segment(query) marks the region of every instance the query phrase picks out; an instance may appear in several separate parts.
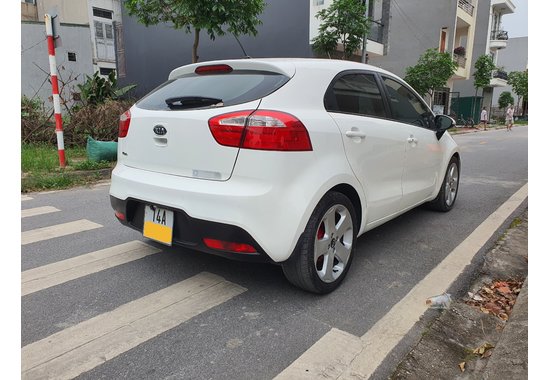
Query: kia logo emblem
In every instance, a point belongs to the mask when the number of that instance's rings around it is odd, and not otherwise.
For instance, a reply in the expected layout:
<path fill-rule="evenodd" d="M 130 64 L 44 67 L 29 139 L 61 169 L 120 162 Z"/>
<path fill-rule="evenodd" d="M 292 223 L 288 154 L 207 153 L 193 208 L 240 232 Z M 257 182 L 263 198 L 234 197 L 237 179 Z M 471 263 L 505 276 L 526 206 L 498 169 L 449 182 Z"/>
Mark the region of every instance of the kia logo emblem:
<path fill-rule="evenodd" d="M 160 125 L 156 125 L 153 129 L 154 133 L 161 136 L 166 134 L 167 132 L 166 128 L 164 126 Z"/>

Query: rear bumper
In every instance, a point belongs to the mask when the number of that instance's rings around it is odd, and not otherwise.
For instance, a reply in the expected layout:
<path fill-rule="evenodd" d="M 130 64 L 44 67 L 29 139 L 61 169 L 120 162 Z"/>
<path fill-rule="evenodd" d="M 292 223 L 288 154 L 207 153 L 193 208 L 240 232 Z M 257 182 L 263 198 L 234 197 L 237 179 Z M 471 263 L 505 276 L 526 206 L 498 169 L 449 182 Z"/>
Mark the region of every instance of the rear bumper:
<path fill-rule="evenodd" d="M 174 212 L 173 240 L 173 245 L 180 246 L 199 251 L 241 261 L 262 262 L 274 263 L 257 242 L 243 229 L 239 227 L 231 225 L 203 220 L 190 217 L 185 211 L 161 204 L 154 204 L 157 206 L 169 209 Z M 143 231 L 144 213 L 146 203 L 137 199 L 129 198 L 123 200 L 110 195 L 111 207 L 117 212 L 121 213 L 125 216 L 124 220 L 118 219 L 122 224 L 141 232 Z M 237 242 L 247 244 L 255 248 L 256 253 L 239 253 L 228 251 L 218 250 L 207 247 L 203 242 L 203 238 L 209 238 L 232 242 Z"/>

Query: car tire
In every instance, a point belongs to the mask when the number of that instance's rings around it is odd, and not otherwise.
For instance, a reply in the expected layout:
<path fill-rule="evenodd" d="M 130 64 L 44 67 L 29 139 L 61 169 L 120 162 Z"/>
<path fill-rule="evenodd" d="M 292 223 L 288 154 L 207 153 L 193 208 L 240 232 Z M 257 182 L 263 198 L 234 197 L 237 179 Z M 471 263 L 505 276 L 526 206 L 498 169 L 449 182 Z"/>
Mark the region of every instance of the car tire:
<path fill-rule="evenodd" d="M 305 230 L 290 259 L 284 262 L 282 266 L 286 278 L 294 285 L 307 291 L 320 294 L 326 294 L 336 289 L 347 274 L 353 258 L 358 230 L 356 213 L 352 203 L 345 195 L 337 192 L 328 192 L 320 201 L 314 210 L 306 226 Z"/>
<path fill-rule="evenodd" d="M 460 164 L 457 157 L 453 155 L 447 167 L 445 177 L 443 181 L 439 192 L 436 198 L 432 201 L 427 203 L 428 207 L 433 210 L 443 212 L 447 212 L 452 209 L 456 201 L 458 191 L 460 176 Z"/>

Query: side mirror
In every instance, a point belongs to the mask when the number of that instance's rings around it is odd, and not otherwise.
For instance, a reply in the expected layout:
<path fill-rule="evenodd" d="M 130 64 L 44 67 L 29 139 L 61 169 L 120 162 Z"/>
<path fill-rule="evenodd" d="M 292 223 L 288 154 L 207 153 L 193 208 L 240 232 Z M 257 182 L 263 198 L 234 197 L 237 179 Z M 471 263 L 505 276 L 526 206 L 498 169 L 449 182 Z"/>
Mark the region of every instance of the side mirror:
<path fill-rule="evenodd" d="M 446 115 L 440 115 L 435 115 L 436 135 L 438 139 L 439 140 L 445 132 L 446 131 L 451 128 L 456 126 L 456 123 L 454 119 Z"/>

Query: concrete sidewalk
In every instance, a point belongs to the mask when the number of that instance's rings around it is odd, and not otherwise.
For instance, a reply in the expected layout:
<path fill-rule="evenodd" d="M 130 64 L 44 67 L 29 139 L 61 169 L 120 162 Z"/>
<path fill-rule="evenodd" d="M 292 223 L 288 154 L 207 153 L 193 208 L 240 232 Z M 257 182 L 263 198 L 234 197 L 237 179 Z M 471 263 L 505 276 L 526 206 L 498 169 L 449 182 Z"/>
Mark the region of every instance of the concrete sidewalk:
<path fill-rule="evenodd" d="M 514 220 L 509 228 L 493 247 L 486 254 L 480 271 L 471 283 L 469 290 L 462 299 L 454 300 L 449 310 L 444 310 L 423 333 L 420 340 L 398 366 L 390 378 L 395 379 L 477 379 L 490 380 L 494 379 L 521 380 L 528 378 L 528 291 L 527 271 L 528 215 L 527 209 L 522 215 Z M 496 316 L 488 310 L 496 306 L 495 303 L 479 306 L 480 295 L 487 291 L 491 292 L 491 283 L 497 283 L 507 280 L 514 284 L 524 281 L 517 299 L 510 301 L 513 307 L 507 321 L 507 315 Z M 500 294 L 495 287 L 494 294 Z"/>

